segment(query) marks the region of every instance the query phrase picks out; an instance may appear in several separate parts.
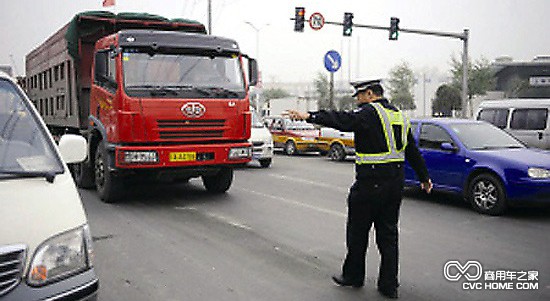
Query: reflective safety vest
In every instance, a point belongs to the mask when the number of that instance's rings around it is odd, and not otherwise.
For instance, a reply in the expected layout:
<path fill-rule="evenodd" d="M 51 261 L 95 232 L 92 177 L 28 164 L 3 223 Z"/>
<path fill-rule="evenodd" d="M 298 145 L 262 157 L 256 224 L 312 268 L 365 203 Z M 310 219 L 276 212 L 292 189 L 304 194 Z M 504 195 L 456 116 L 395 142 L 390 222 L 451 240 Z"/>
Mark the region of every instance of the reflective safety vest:
<path fill-rule="evenodd" d="M 405 158 L 405 153 L 404 151 L 407 144 L 407 134 L 410 127 L 410 123 L 401 111 L 395 111 L 384 108 L 380 103 L 371 103 L 376 110 L 381 121 L 388 149 L 388 152 L 376 153 L 356 153 L 356 164 L 381 164 L 393 162 L 404 162 Z M 396 132 L 401 130 L 401 144 L 399 149 L 396 141 Z"/>

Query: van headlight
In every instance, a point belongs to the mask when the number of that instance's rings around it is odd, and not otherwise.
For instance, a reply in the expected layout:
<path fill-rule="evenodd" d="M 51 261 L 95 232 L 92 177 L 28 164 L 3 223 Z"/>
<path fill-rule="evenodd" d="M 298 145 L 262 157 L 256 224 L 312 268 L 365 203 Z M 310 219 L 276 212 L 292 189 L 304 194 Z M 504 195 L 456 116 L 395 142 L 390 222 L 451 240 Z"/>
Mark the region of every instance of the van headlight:
<path fill-rule="evenodd" d="M 528 169 L 528 173 L 529 177 L 537 179 L 545 179 L 550 178 L 550 170 L 539 168 L 533 168 L 533 167 Z"/>
<path fill-rule="evenodd" d="M 92 240 L 88 225 L 74 229 L 53 237 L 47 240 L 38 247 L 30 265 L 27 280 L 30 285 L 34 286 L 38 286 L 57 281 L 84 270 L 91 268 L 93 265 L 93 255 Z"/>

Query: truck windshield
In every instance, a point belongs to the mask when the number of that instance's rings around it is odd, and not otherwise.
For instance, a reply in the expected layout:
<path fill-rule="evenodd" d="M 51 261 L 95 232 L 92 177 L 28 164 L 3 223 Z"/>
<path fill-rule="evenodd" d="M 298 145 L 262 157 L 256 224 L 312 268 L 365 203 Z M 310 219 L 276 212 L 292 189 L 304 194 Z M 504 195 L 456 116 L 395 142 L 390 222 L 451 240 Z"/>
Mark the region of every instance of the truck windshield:
<path fill-rule="evenodd" d="M 38 122 L 37 118 L 29 109 L 26 105 L 23 97 L 10 81 L 4 79 L 0 79 L 0 180 L 8 178 L 21 177 L 37 177 L 49 174 L 57 174 L 63 172 L 63 168 L 59 159 L 55 153 L 53 147 L 53 143 L 48 141 L 45 131 Z"/>
<path fill-rule="evenodd" d="M 124 84 L 126 92 L 129 96 L 140 97 L 164 97 L 168 98 L 179 97 L 204 98 L 244 98 L 246 94 L 242 70 L 239 58 L 235 55 L 229 56 L 204 56 L 192 54 L 149 53 L 141 52 L 137 50 L 127 49 L 123 54 L 123 64 Z"/>

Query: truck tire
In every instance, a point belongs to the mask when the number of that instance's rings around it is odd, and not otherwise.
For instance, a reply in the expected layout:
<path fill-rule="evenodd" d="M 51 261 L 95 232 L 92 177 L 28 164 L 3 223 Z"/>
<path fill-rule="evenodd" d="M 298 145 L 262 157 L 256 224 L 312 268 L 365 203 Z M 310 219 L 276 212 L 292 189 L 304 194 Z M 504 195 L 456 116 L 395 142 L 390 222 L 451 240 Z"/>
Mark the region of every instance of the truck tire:
<path fill-rule="evenodd" d="M 109 167 L 110 166 L 109 157 L 103 141 L 101 141 L 98 145 L 95 153 L 94 170 L 96 189 L 101 200 L 106 203 L 112 203 L 116 202 L 120 195 L 121 190 L 120 179 L 118 179 L 110 172 Z"/>
<path fill-rule="evenodd" d="M 339 143 L 335 143 L 331 145 L 329 153 L 329 158 L 334 161 L 342 161 L 346 158 L 346 154 L 344 149 Z"/>
<path fill-rule="evenodd" d="M 272 159 L 271 158 L 268 158 L 264 159 L 260 159 L 259 162 L 261 167 L 263 168 L 267 168 L 271 165 L 272 161 Z"/>
<path fill-rule="evenodd" d="M 82 163 L 69 164 L 69 168 L 74 180 L 77 187 L 85 189 L 91 189 L 95 187 L 94 178 L 94 172 L 92 168 L 85 162 L 80 162 Z"/>
<path fill-rule="evenodd" d="M 468 185 L 467 197 L 474 210 L 480 213 L 496 216 L 502 215 L 507 208 L 508 207 L 505 190 L 499 179 L 495 176 L 488 173 L 477 175 Z"/>
<path fill-rule="evenodd" d="M 210 176 L 202 176 L 202 180 L 205 187 L 208 191 L 214 193 L 218 194 L 225 193 L 230 187 L 232 183 L 233 179 L 233 169 L 229 168 L 222 168 L 217 174 Z"/>

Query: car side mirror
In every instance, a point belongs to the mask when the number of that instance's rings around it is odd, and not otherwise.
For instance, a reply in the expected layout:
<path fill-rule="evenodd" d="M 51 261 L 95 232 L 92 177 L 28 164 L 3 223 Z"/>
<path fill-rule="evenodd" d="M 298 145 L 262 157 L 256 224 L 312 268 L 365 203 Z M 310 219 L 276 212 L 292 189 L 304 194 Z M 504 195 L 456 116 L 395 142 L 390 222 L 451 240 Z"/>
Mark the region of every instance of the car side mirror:
<path fill-rule="evenodd" d="M 75 163 L 79 163 L 85 160 L 87 155 L 87 143 L 84 137 L 78 135 L 70 134 L 65 134 L 60 139 L 58 147 L 63 160 L 68 164 Z"/>
<path fill-rule="evenodd" d="M 455 152 L 458 150 L 452 143 L 444 142 L 446 143 L 441 143 L 441 147 L 440 145 L 441 150 Z"/>

